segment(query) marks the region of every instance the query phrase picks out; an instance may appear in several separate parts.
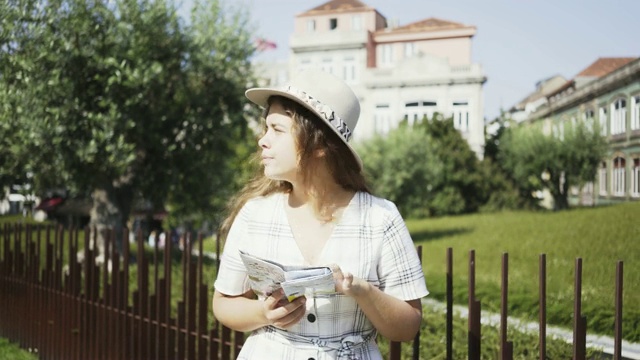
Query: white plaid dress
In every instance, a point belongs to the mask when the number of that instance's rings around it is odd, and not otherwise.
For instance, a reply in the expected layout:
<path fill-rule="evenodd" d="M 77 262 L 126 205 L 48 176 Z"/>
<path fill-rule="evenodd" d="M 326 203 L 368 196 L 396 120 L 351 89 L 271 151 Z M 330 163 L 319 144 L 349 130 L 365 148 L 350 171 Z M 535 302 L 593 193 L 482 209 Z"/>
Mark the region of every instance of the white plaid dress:
<path fill-rule="evenodd" d="M 428 294 L 422 269 L 416 250 L 402 217 L 393 203 L 360 191 L 354 196 L 324 247 L 319 258 L 318 264 L 338 264 L 344 272 L 351 272 L 355 276 L 365 279 L 386 293 L 405 301 L 419 299 Z M 334 359 L 382 359 L 375 342 L 376 330 L 354 300 L 341 294 L 307 296 L 305 317 L 297 324 L 286 331 L 270 326 L 256 330 L 245 341 L 238 359 L 311 359 L 315 360 Z M 284 204 L 287 194 L 278 193 L 272 195 L 251 200 L 241 210 L 236 218 L 227 238 L 215 287 L 218 292 L 232 296 L 240 295 L 249 290 L 247 274 L 239 255 L 239 250 L 288 265 L 307 265 L 295 241 L 285 213 Z"/>

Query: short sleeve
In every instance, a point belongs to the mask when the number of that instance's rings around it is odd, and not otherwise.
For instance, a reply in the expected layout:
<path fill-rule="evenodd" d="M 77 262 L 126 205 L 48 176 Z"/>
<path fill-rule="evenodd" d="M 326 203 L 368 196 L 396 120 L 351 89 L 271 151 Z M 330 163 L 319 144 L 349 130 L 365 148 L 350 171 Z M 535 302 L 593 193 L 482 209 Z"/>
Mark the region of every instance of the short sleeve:
<path fill-rule="evenodd" d="M 393 203 L 387 202 L 391 207 L 385 222 L 382 247 L 381 252 L 381 258 L 378 267 L 378 271 L 381 290 L 388 294 L 405 301 L 419 299 L 429 294 L 426 285 L 423 269 L 414 244 L 403 219 L 396 207 Z"/>
<path fill-rule="evenodd" d="M 223 294 L 231 296 L 235 296 L 243 294 L 250 289 L 246 270 L 242 261 L 239 255 L 239 249 L 244 247 L 244 243 L 248 241 L 248 226 L 250 217 L 248 204 L 245 204 L 236 216 L 226 239 L 222 255 L 220 261 L 220 266 L 214 286 L 217 291 Z"/>

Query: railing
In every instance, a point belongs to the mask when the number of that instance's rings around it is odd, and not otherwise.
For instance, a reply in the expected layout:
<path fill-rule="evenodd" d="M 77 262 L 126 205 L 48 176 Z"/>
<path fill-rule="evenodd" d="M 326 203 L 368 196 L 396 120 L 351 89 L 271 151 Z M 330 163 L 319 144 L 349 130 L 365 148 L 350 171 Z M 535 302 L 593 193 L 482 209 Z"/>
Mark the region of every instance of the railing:
<path fill-rule="evenodd" d="M 145 251 L 143 238 L 137 236 L 135 262 L 130 261 L 129 242 L 123 241 L 123 259 L 117 254 L 113 232 L 106 236 L 104 263 L 100 266 L 86 259 L 95 259 L 95 251 L 89 247 L 90 232 L 85 231 L 83 252 L 85 261 L 81 264 L 77 258 L 80 232 L 38 227 L 5 226 L 2 235 L 3 248 L 0 269 L 0 336 L 38 353 L 41 359 L 233 359 L 243 344 L 243 333 L 235 332 L 216 324 L 209 328 L 210 302 L 209 289 L 203 278 L 203 256 L 192 256 L 189 250 L 181 254 L 182 290 L 176 305 L 172 307 L 172 264 L 172 244 L 168 240 L 161 259 L 156 245 L 152 255 Z M 132 269 L 137 271 L 137 289 L 130 293 L 129 282 Z M 198 253 L 203 255 L 202 240 L 198 239 Z M 149 281 L 152 276 L 154 292 L 150 292 Z M 150 259 L 154 272 L 149 273 Z M 126 232 L 122 238 L 129 238 Z"/>
<path fill-rule="evenodd" d="M 172 297 L 172 267 L 173 254 L 171 241 L 167 241 L 162 257 L 156 244 L 152 254 L 145 250 L 142 236 L 137 237 L 135 262 L 130 261 L 129 243 L 124 240 L 121 257 L 116 250 L 115 233 L 106 237 L 104 263 L 99 266 L 92 261 L 78 262 L 79 232 L 52 228 L 5 226 L 2 233 L 2 254 L 0 261 L 0 335 L 26 349 L 36 350 L 41 359 L 234 359 L 244 342 L 243 333 L 232 331 L 212 321 L 209 304 L 210 290 L 203 275 L 204 257 L 201 238 L 197 238 L 198 256 L 192 256 L 192 251 L 183 251 L 180 256 L 182 281 L 181 295 Z M 475 250 L 469 251 L 468 315 L 468 359 L 481 359 L 481 302 L 475 297 Z M 582 259 L 575 260 L 573 347 L 573 360 L 584 360 L 586 356 L 586 319 L 581 312 Z M 504 360 L 513 359 L 513 344 L 507 337 L 509 254 L 502 255 L 500 325 L 500 357 Z M 449 247 L 446 254 L 446 359 L 453 359 L 453 250 Z M 539 260 L 539 359 L 546 359 L 547 322 L 546 317 L 546 255 L 541 253 Z M 622 327 L 623 263 L 619 261 L 616 267 L 614 359 L 621 360 Z M 90 234 L 87 230 L 84 234 L 83 259 L 93 259 L 96 255 L 89 245 Z M 390 342 L 389 360 L 400 360 L 401 343 Z M 412 343 L 412 359 L 420 359 L 420 332 Z M 133 270 L 137 271 L 137 289 L 130 293 L 129 278 Z M 422 246 L 417 246 L 418 254 L 422 255 Z M 151 277 L 154 292 L 149 291 Z"/>

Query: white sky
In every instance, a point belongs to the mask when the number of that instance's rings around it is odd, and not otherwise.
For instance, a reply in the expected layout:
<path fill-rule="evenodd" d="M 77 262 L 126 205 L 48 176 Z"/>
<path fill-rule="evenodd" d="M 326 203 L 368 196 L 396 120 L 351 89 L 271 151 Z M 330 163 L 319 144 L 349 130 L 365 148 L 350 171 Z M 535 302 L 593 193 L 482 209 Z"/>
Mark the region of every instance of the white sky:
<path fill-rule="evenodd" d="M 536 81 L 558 74 L 570 79 L 600 57 L 640 57 L 640 0 L 360 0 L 366 4 L 377 9 L 388 20 L 396 19 L 402 25 L 432 17 L 476 26 L 478 32 L 472 41 L 472 62 L 481 64 L 488 79 L 484 86 L 485 118 L 489 120 L 498 116 L 501 108 L 507 109 L 534 90 Z M 293 28 L 293 20 L 296 15 L 322 4 L 326 0 L 225 0 L 229 3 L 247 6 L 255 23 L 257 34 L 277 44 L 278 48 L 258 55 L 257 60 L 287 59 L 289 50 L 288 44 Z M 183 8 L 189 6 L 191 0 L 184 0 Z"/>

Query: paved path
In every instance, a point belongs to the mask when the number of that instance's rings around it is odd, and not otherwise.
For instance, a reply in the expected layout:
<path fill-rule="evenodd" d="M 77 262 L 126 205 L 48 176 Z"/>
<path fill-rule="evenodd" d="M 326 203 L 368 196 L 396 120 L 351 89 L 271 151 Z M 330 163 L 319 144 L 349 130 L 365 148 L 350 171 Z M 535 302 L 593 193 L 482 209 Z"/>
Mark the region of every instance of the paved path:
<path fill-rule="evenodd" d="M 587 341 L 587 347 L 598 348 L 607 354 L 613 355 L 614 349 L 614 338 L 606 336 L 587 334 L 586 343 Z M 630 360 L 640 360 L 640 343 L 632 343 L 623 340 L 621 345 L 622 349 L 622 358 Z M 558 327 L 547 325 L 547 335 L 562 339 L 570 343 L 573 343 L 573 331 Z M 513 318 L 508 319 L 509 324 L 519 329 L 534 333 L 538 333 L 539 329 L 539 324 L 534 322 L 528 322 Z M 483 311 L 482 314 L 481 323 L 484 324 L 498 327 L 500 324 L 500 315 Z M 423 305 L 430 307 L 438 311 L 446 312 L 446 304 L 430 299 L 423 299 Z M 454 312 L 466 319 L 468 315 L 468 308 L 460 305 L 454 305 Z"/>

